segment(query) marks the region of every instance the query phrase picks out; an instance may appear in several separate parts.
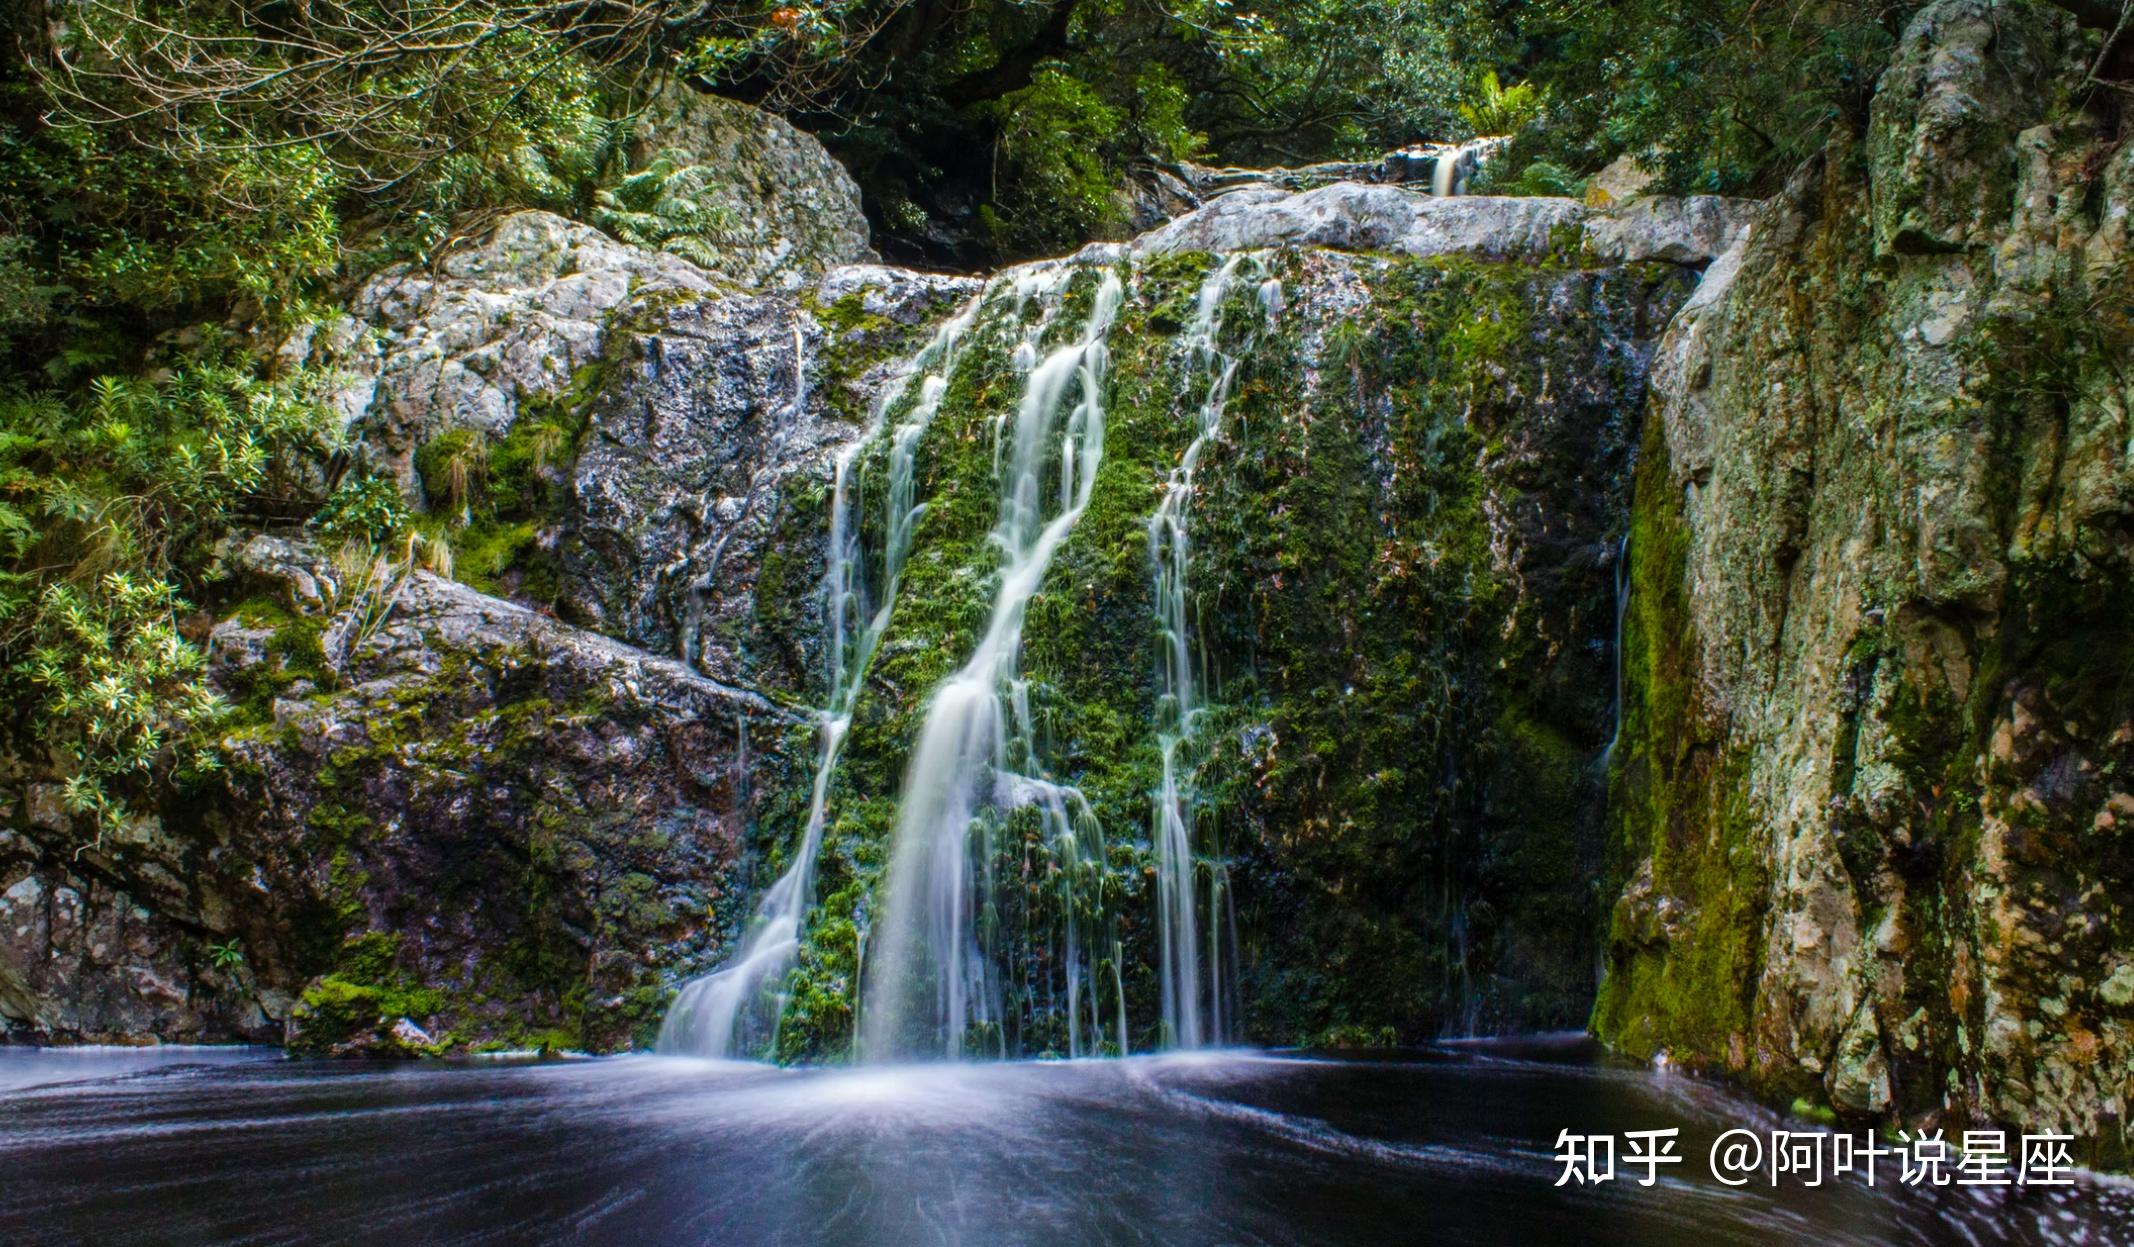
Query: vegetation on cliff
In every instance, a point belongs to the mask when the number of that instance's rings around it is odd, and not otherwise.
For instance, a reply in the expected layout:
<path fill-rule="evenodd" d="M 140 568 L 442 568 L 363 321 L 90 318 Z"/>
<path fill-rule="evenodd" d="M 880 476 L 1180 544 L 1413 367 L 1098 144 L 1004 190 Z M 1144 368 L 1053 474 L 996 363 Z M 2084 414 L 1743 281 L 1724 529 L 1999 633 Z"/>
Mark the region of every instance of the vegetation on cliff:
<path fill-rule="evenodd" d="M 0 683 L 9 781 L 59 796 L 0 864 L 107 872 L 112 843 L 138 847 L 190 947 L 203 994 L 273 980 L 307 1048 L 618 1045 L 644 1037 L 677 965 L 714 966 L 805 821 L 830 456 L 876 416 L 893 424 L 925 399 L 884 379 L 975 284 L 902 273 L 832 289 L 783 271 L 785 236 L 739 262 L 735 203 L 777 189 L 662 140 L 739 105 L 643 107 L 661 74 L 765 103 L 820 131 L 854 167 L 885 250 L 984 263 L 1122 235 L 1154 176 L 1192 161 L 1309 160 L 1510 129 L 1497 187 L 1570 192 L 1625 154 L 1676 190 L 1782 193 L 1746 252 L 1715 264 L 1647 407 L 1651 352 L 1696 279 L 1685 264 L 1605 264 L 1567 229 L 1538 259 L 1270 251 L 1223 304 L 1236 391 L 1190 502 L 1197 546 L 1187 595 L 1207 719 L 1183 750 L 1203 843 L 1189 870 L 1260 1041 L 1356 1045 L 1503 1027 L 1573 1026 L 1862 1118 L 1953 1113 L 2081 1127 L 2122 1164 L 2134 993 L 2124 821 L 2134 816 L 2126 493 L 2128 294 L 2122 9 L 2092 2 L 1408 4 L 829 3 L 349 6 L 123 0 L 12 16 L 0 146 Z M 775 1056 L 800 1061 L 849 1052 L 909 754 L 928 699 L 982 633 L 996 580 L 997 439 L 1035 354 L 1071 336 L 1107 273 L 1128 285 L 1110 342 L 1107 443 L 1087 509 L 1028 604 L 1014 690 L 1036 777 L 1075 789 L 1104 838 L 1062 854 L 1029 803 L 992 812 L 982 926 L 1007 1006 L 975 1039 L 992 1052 L 1076 1051 L 1060 1015 L 1063 932 L 1077 930 L 1129 1048 L 1162 1042 L 1152 798 L 1164 775 L 1150 517 L 1193 432 L 1194 364 L 1179 335 L 1218 256 L 1089 251 L 1044 308 L 995 283 L 915 445 L 916 528 L 898 607 L 853 713 Z M 377 394 L 450 393 L 366 444 L 341 401 L 357 367 Z M 852 461 L 860 512 L 885 513 L 892 441 L 876 437 Z M 211 773 L 259 826 L 185 802 Z M 295 899 L 272 913 L 224 903 L 245 888 Z M 868 254 L 853 210 L 835 262 Z M 854 196 L 836 170 L 796 198 Z"/>

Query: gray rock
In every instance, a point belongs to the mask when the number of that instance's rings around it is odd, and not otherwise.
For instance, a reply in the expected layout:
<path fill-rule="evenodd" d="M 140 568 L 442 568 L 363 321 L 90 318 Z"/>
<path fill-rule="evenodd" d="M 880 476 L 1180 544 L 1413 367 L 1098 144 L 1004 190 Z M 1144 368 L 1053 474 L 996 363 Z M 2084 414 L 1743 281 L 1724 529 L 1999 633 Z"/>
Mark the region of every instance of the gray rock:
<path fill-rule="evenodd" d="M 331 356 L 355 377 L 343 394 L 372 462 L 395 475 L 418 506 L 427 503 L 413 463 L 423 444 L 453 429 L 474 429 L 491 442 L 505 435 L 529 405 L 565 403 L 589 425 L 576 459 L 557 464 L 566 497 L 540 538 L 562 569 L 557 605 L 580 622 L 641 646 L 688 657 L 723 679 L 759 678 L 789 688 L 805 675 L 795 640 L 762 634 L 752 593 L 765 544 L 791 513 L 789 495 L 819 482 L 835 449 L 857 433 L 892 362 L 977 289 L 977 281 L 868 265 L 838 265 L 802 294 L 732 292 L 706 271 L 676 256 L 621 244 L 592 228 L 541 212 L 521 212 L 448 251 L 436 270 L 394 269 L 365 284 L 354 303 L 366 352 Z"/>
<path fill-rule="evenodd" d="M 824 486 L 834 454 L 862 430 L 878 389 L 900 357 L 977 288 L 972 280 L 934 277 L 875 266 L 834 269 L 807 303 L 780 295 L 677 301 L 640 320 L 641 327 L 613 346 L 606 382 L 589 407 L 591 431 L 571 473 L 569 503 L 560 528 L 564 610 L 587 625 L 650 649 L 678 655 L 718 678 L 795 691 L 809 673 L 800 646 L 815 620 L 793 614 L 806 604 L 759 601 L 757 589 L 765 557 L 780 548 L 812 561 L 820 515 L 799 505 Z M 803 574 L 794 581 L 810 592 L 817 578 Z"/>
<path fill-rule="evenodd" d="M 656 92 L 632 121 L 628 152 L 630 169 L 643 170 L 664 158 L 679 169 L 663 189 L 667 198 L 683 200 L 705 227 L 665 239 L 660 245 L 690 257 L 716 278 L 748 287 L 796 293 L 834 266 L 875 260 L 857 184 L 814 137 L 761 109 L 694 90 L 678 80 Z"/>
<path fill-rule="evenodd" d="M 1605 261 L 1663 260 L 1691 265 L 1709 262 L 1733 244 L 1754 217 L 1755 204 L 1710 197 L 1641 199 L 1619 210 L 1596 210 L 1572 200 L 1540 197 L 1434 196 L 1402 186 L 1345 182 L 1294 193 L 1265 188 L 1234 191 L 1134 241 L 1135 250 L 1156 254 L 1194 250 L 1231 251 L 1297 245 L 1415 255 L 1470 255 L 1493 258 L 1539 258 L 1568 247 L 1590 246 Z"/>
<path fill-rule="evenodd" d="M 1626 204 L 1648 194 L 1655 175 L 1633 156 L 1626 154 L 1617 158 L 1589 179 L 1587 192 L 1590 199 L 1600 205 Z"/>
<path fill-rule="evenodd" d="M 1272 189 L 1239 189 L 1136 240 L 1135 249 L 1156 254 L 1193 250 L 1226 251 L 1291 246 L 1393 252 L 1414 255 L 1463 254 L 1501 256 L 1546 254 L 1558 228 L 1581 222 L 1585 210 L 1569 200 L 1480 197 L 1438 198 L 1399 186 L 1344 182 L 1292 194 Z"/>
<path fill-rule="evenodd" d="M 121 856 L 99 847 L 75 856 L 71 836 L 49 841 L 0 829 L 0 1042 L 73 1043 L 272 1039 L 280 1033 L 261 1005 L 260 994 L 241 965 L 224 971 L 207 954 L 201 912 L 178 875 L 191 876 L 186 858 L 167 856 L 168 846 L 134 847 Z"/>
<path fill-rule="evenodd" d="M 598 230 L 548 213 L 528 211 L 509 214 L 446 252 L 437 266 L 394 266 L 363 284 L 351 304 L 348 323 L 304 354 L 347 377 L 335 401 L 378 465 L 398 478 L 412 498 L 421 498 L 412 460 L 418 446 L 450 428 L 468 427 L 499 435 L 510 427 L 524 401 L 568 392 L 580 371 L 598 362 L 606 349 L 611 319 L 626 307 L 657 296 L 707 296 L 717 287 L 709 274 L 678 257 L 619 244 Z"/>
<path fill-rule="evenodd" d="M 1916 15 L 1877 94 L 1864 154 L 1844 144 L 1802 170 L 1747 237 L 1712 265 L 1659 348 L 1637 531 L 1656 539 L 1633 555 L 1632 634 L 1661 640 L 1645 706 L 1649 733 L 1617 751 L 1621 824 L 1646 867 L 1623 884 L 1596 1028 L 1632 1049 L 1734 1073 L 1772 1093 L 1819 1082 L 1838 1106 L 1916 1123 L 1951 1115 L 2076 1134 L 2095 1163 L 2120 1166 L 2134 1065 L 2126 910 L 2134 885 L 2122 844 L 2123 777 L 2134 764 L 2134 708 L 2125 695 L 2126 585 L 2134 580 L 2134 487 L 2129 484 L 2125 321 L 2099 311 L 2128 301 L 2123 246 L 2133 182 L 2067 93 L 2083 72 L 2059 18 L 2038 7 L 1942 0 Z M 1656 944 L 1642 915 L 1655 892 L 1678 899 L 1680 939 Z"/>
<path fill-rule="evenodd" d="M 1717 261 L 1747 235 L 1762 205 L 1714 196 L 1653 196 L 1636 198 L 1624 204 L 1592 211 L 1585 221 L 1586 245 L 1604 259 L 1622 262 L 1656 260 L 1687 265 L 1700 265 Z"/>

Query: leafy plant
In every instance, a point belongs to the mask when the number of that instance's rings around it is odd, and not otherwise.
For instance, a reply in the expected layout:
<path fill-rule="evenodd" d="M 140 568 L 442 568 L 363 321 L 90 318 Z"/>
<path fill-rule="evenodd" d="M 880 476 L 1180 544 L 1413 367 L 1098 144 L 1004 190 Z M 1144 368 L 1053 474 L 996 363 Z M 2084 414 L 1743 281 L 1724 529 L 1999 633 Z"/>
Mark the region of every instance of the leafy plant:
<path fill-rule="evenodd" d="M 204 736 L 223 708 L 201 679 L 206 659 L 182 621 L 190 607 L 182 586 L 198 583 L 215 541 L 238 517 L 307 493 L 319 464 L 338 442 L 313 376 L 269 380 L 211 358 L 194 362 L 158 380 L 101 377 L 77 400 L 49 394 L 0 400 L 0 683 L 10 695 L 27 754 L 44 760 L 63 783 L 66 809 L 89 818 L 98 833 L 140 817 L 142 801 L 176 775 L 211 771 L 218 763 Z"/>
<path fill-rule="evenodd" d="M 731 212 L 708 198 L 707 189 L 718 181 L 719 173 L 705 165 L 684 162 L 685 152 L 664 152 L 646 166 L 595 192 L 594 223 L 624 242 L 648 248 L 663 249 L 700 264 L 715 264 L 720 246 L 731 238 L 735 227 Z"/>
<path fill-rule="evenodd" d="M 366 550 L 375 550 L 388 544 L 409 526 L 411 514 L 397 486 L 389 480 L 368 475 L 346 478 L 309 522 L 329 541 L 356 545 Z"/>
<path fill-rule="evenodd" d="M 64 808 L 89 817 L 99 832 L 137 817 L 128 800 L 179 768 L 199 773 L 216 769 L 220 760 L 199 733 L 221 713 L 223 703 L 200 681 L 205 656 L 179 633 L 175 614 L 184 604 L 166 582 L 113 572 L 90 586 L 51 582 L 33 600 L 16 600 L 6 622 L 16 625 L 9 649 L 22 653 L 9 669 L 9 680 L 31 693 L 33 720 L 50 758 L 64 777 Z"/>
<path fill-rule="evenodd" d="M 218 969 L 229 970 L 243 964 L 245 959 L 238 941 L 233 938 L 221 943 L 211 943 L 208 948 L 210 963 Z"/>
<path fill-rule="evenodd" d="M 1477 135 L 1492 136 L 1509 135 L 1525 128 L 1540 116 L 1545 104 L 1545 93 L 1533 82 L 1522 82 L 1506 87 L 1494 69 L 1485 69 L 1475 78 L 1472 98 L 1459 106 L 1459 113 Z"/>
<path fill-rule="evenodd" d="M 1124 220 L 1113 198 L 1118 172 L 1105 155 L 1110 137 L 1124 125 L 1124 115 L 1104 102 L 1088 84 L 1058 66 L 1040 71 L 1030 86 L 1004 97 L 991 107 L 1000 127 L 995 160 L 1007 175 L 1000 193 L 982 215 L 991 233 L 1010 251 L 1042 250 L 1067 237 L 1096 238 L 1118 231 Z"/>
<path fill-rule="evenodd" d="M 1485 193 L 1520 196 L 1548 196 L 1581 198 L 1586 194 L 1587 180 L 1558 163 L 1545 160 L 1536 160 L 1528 163 L 1516 177 L 1502 179 L 1492 176 L 1493 170 L 1486 164 L 1478 184 Z"/>

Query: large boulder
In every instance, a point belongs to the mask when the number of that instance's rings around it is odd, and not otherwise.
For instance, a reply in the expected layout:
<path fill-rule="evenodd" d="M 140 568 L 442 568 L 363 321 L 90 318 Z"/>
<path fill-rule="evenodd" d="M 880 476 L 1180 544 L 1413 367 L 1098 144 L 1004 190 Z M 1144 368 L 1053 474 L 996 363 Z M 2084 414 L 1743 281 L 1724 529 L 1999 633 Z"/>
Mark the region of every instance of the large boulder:
<path fill-rule="evenodd" d="M 798 293 L 734 291 L 687 259 L 618 242 L 594 228 L 540 211 L 509 214 L 451 247 L 434 266 L 391 268 L 362 285 L 343 324 L 288 347 L 345 374 L 340 400 L 373 467 L 395 478 L 415 505 L 477 521 L 454 539 L 485 548 L 481 582 L 638 646 L 684 657 L 722 679 L 755 679 L 788 689 L 806 674 L 793 637 L 764 633 L 753 595 L 761 563 L 777 529 L 826 478 L 829 458 L 865 427 L 877 389 L 929 328 L 977 290 L 978 281 L 861 264 L 832 269 Z M 453 496 L 432 465 L 456 457 L 479 473 L 514 463 L 534 476 L 488 492 L 507 501 L 493 518 Z"/>
<path fill-rule="evenodd" d="M 493 436 L 507 432 L 527 400 L 567 394 L 605 355 L 611 321 L 626 308 L 657 298 L 708 297 L 716 286 L 709 273 L 674 255 L 621 244 L 594 228 L 544 211 L 510 213 L 450 245 L 433 265 L 395 265 L 362 283 L 344 315 L 283 345 L 285 359 L 330 367 L 341 382 L 333 400 L 378 467 L 396 476 L 420 500 L 413 454 L 424 442 L 450 429 L 465 427 Z"/>
<path fill-rule="evenodd" d="M 213 681 L 241 706 L 241 727 L 226 740 L 229 828 L 194 868 L 207 885 L 249 894 L 227 906 L 220 934 L 244 949 L 249 975 L 287 1000 L 290 1041 L 308 1050 L 482 1046 L 614 1047 L 658 1019 L 673 968 L 715 958 L 742 891 L 741 847 L 755 789 L 750 767 L 777 766 L 789 716 L 757 695 L 416 569 L 318 570 L 308 579 L 333 585 L 322 607 L 307 608 L 302 585 L 278 573 L 308 552 L 265 537 L 238 551 L 235 570 L 262 590 L 212 634 Z"/>
<path fill-rule="evenodd" d="M 2014 136 L 2040 120 L 2050 99 L 2036 87 L 2049 77 L 2055 52 L 2052 31 L 1992 0 L 1963 0 L 1931 4 L 1911 22 L 1874 95 L 1866 147 L 1875 247 L 1881 253 L 1951 250 L 1987 243 L 2002 229 L 2018 171 Z"/>
<path fill-rule="evenodd" d="M 719 279 L 745 287 L 797 292 L 836 266 L 875 260 L 856 182 L 813 136 L 760 109 L 698 91 L 676 80 L 655 93 L 629 121 L 627 185 L 611 185 L 600 194 L 602 223 L 644 242 L 686 255 Z"/>

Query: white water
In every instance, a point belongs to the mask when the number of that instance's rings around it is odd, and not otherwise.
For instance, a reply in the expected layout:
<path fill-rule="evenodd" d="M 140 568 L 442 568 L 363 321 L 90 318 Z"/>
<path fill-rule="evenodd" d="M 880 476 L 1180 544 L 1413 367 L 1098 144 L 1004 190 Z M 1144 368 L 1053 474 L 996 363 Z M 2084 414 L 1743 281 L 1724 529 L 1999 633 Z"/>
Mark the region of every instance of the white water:
<path fill-rule="evenodd" d="M 913 450 L 940 406 L 957 343 L 978 314 L 982 294 L 942 327 L 876 407 L 875 420 L 863 436 L 841 452 L 835 464 L 825 604 L 829 638 L 829 698 L 818 716 L 818 753 L 807 820 L 793 861 L 763 897 L 735 955 L 718 969 L 687 984 L 663 1019 L 658 1050 L 717 1058 L 764 1053 L 775 1047 L 777 1025 L 785 1004 L 787 978 L 797 959 L 803 924 L 813 900 L 813 877 L 826 823 L 829 786 L 851 723 L 852 705 L 890 620 L 917 512 L 912 499 Z M 878 440 L 914 376 L 921 377 L 919 397 L 892 433 L 879 601 L 870 614 L 866 602 L 854 466 L 865 451 Z"/>
<path fill-rule="evenodd" d="M 1001 554 L 1000 578 L 985 631 L 965 663 L 932 692 L 905 780 L 894 837 L 886 903 L 863 999 L 862 1052 L 869 1061 L 920 1055 L 961 1056 L 973 1026 L 998 1028 L 1003 1012 L 997 971 L 984 947 L 993 821 L 1004 811 L 1033 806 L 1057 855 L 1073 860 L 1094 851 L 1095 822 L 1078 792 L 1016 769 L 1035 769 L 1028 699 L 1018 673 L 1024 616 L 1054 557 L 1087 508 L 1103 452 L 1106 337 L 1124 295 L 1116 273 L 1102 273 L 1085 323 L 1075 338 L 1039 360 L 1035 346 L 1050 311 L 1027 328 L 1014 360 L 1026 373 L 1020 401 L 994 425 L 999 514 L 990 539 Z M 1055 300 L 1079 270 L 1065 265 L 1017 274 L 1018 299 Z M 1081 974 L 1071 970 L 1069 1040 L 1078 1051 L 1082 1040 Z M 1123 1000 L 1117 984 L 1119 1051 L 1126 1042 Z M 1070 927 L 1070 966 L 1079 959 Z M 1048 492 L 1045 478 L 1054 464 L 1057 478 Z M 1095 991 L 1088 1014 L 1095 1030 Z"/>
<path fill-rule="evenodd" d="M 1507 140 L 1497 137 L 1485 137 L 1454 146 L 1438 149 L 1433 167 L 1431 192 L 1434 196 L 1443 197 L 1466 193 L 1468 185 L 1486 162 L 1505 146 Z"/>
<path fill-rule="evenodd" d="M 1161 646 L 1157 691 L 1157 737 L 1161 758 L 1161 784 L 1154 798 L 1151 834 L 1157 862 L 1157 901 L 1163 1034 L 1169 1045 L 1192 1049 L 1230 1037 L 1231 1010 L 1222 967 L 1222 920 L 1229 898 L 1227 872 L 1218 854 L 1209 854 L 1205 938 L 1196 917 L 1196 853 L 1193 810 L 1182 753 L 1194 743 L 1202 712 L 1186 599 L 1191 549 L 1189 518 L 1198 464 L 1209 442 L 1218 436 L 1242 355 L 1228 355 L 1220 348 L 1223 303 L 1243 267 L 1259 265 L 1256 257 L 1236 253 L 1209 274 L 1199 289 L 1193 317 L 1183 335 L 1189 366 L 1207 378 L 1194 437 L 1166 481 L 1164 494 L 1148 524 L 1154 593 Z M 1280 284 L 1269 281 L 1259 289 L 1260 307 L 1271 316 L 1280 303 Z"/>

